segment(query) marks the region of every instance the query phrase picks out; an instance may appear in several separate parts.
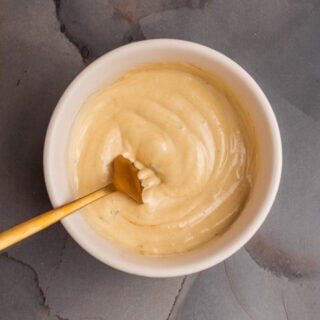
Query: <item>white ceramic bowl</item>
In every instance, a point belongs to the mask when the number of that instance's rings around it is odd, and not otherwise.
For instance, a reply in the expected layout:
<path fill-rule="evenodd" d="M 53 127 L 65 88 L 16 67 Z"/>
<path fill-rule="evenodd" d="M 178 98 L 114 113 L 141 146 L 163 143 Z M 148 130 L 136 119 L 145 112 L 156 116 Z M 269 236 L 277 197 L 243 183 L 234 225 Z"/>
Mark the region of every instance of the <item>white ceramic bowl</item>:
<path fill-rule="evenodd" d="M 215 265 L 230 256 L 243 246 L 255 233 L 264 221 L 274 201 L 280 181 L 282 162 L 282 154 L 280 134 L 275 116 L 269 103 L 261 89 L 248 73 L 232 60 L 212 49 L 195 43 L 178 40 L 161 39 L 138 42 L 121 47 L 102 56 L 81 72 L 69 86 L 59 101 L 51 119 L 46 136 L 44 152 L 44 169 L 46 185 L 51 202 L 55 207 L 63 204 L 73 199 L 68 179 L 67 164 L 67 155 L 68 139 L 74 119 L 80 108 L 87 97 L 105 85 L 112 82 L 131 68 L 144 63 L 155 61 L 174 61 L 192 63 L 217 75 L 226 82 L 241 100 L 249 113 L 255 125 L 260 149 L 260 165 L 257 179 L 249 200 L 245 208 L 233 225 L 221 236 L 191 252 L 181 255 L 162 258 L 154 258 L 126 252 L 112 243 L 102 238 L 89 227 L 79 212 L 63 219 L 62 223 L 74 240 L 89 253 L 101 261 L 117 269 L 134 274 L 153 277 L 167 277 L 184 275 L 200 271 Z"/>

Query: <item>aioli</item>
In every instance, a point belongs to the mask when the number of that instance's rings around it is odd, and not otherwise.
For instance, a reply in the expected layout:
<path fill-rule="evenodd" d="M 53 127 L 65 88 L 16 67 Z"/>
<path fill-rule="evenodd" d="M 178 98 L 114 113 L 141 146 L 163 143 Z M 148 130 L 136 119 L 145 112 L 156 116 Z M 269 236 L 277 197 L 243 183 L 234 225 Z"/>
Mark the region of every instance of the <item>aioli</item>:
<path fill-rule="evenodd" d="M 140 173 L 147 187 L 143 194 L 144 204 L 139 205 L 124 195 L 117 192 L 94 203 L 82 210 L 83 215 L 91 227 L 104 237 L 121 246 L 148 255 L 163 256 L 186 252 L 212 239 L 227 229 L 235 220 L 245 205 L 251 189 L 256 168 L 256 153 L 257 145 L 252 124 L 238 100 L 224 84 L 212 74 L 192 65 L 169 62 L 146 64 L 130 71 L 111 85 L 104 88 L 87 99 L 75 122 L 71 138 L 70 149 L 71 178 L 76 196 L 81 196 L 102 187 L 111 181 L 111 163 L 116 156 L 121 154 L 138 161 L 148 168 Z"/>

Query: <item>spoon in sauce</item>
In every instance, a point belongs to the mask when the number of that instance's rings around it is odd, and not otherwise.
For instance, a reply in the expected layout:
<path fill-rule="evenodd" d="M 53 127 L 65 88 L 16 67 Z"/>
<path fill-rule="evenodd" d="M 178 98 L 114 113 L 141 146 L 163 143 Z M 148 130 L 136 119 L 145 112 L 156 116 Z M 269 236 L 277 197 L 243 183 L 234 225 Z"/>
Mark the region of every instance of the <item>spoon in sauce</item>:
<path fill-rule="evenodd" d="M 113 160 L 113 180 L 111 184 L 74 201 L 62 206 L 44 213 L 5 231 L 0 234 L 0 251 L 7 248 L 28 237 L 44 229 L 85 206 L 115 191 L 119 191 L 124 193 L 139 204 L 143 204 L 142 194 L 143 190 L 143 187 L 138 177 L 138 170 L 131 161 L 120 155 Z"/>

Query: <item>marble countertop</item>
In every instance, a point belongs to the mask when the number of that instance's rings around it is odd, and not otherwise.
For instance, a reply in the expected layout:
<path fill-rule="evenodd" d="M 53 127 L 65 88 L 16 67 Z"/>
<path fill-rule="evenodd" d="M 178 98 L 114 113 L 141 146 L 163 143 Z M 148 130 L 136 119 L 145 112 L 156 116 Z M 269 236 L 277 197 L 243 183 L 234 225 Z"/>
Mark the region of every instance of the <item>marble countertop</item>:
<path fill-rule="evenodd" d="M 83 251 L 67 234 L 60 223 L 12 248 L 0 255 L 0 320 L 107 320 L 111 319 L 200 320 L 268 320 L 319 319 L 320 309 L 320 56 L 320 0 L 297 1 L 293 0 L 247 1 L 189 0 L 0 0 L 0 231 L 50 208 L 42 173 L 42 152 L 45 133 L 51 114 L 60 96 L 70 81 L 87 65 L 101 54 L 128 42 L 154 38 L 176 38 L 194 41 L 221 51 L 239 63 L 256 79 L 268 96 L 278 119 L 283 142 L 284 156 L 283 176 L 278 196 L 270 215 L 256 236 L 241 250 L 223 263 L 197 275 L 168 279 L 152 279 L 133 276 L 116 271 L 100 263 Z"/>

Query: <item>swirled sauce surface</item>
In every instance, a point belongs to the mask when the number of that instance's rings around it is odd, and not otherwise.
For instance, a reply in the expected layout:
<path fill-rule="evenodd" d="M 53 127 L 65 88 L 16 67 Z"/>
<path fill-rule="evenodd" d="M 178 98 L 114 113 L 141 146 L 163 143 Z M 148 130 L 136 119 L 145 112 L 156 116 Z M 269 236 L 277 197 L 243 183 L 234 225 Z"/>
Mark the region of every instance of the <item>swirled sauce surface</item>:
<path fill-rule="evenodd" d="M 142 175 L 147 186 L 143 194 L 144 204 L 140 205 L 119 192 L 114 193 L 83 209 L 82 212 L 90 226 L 100 234 L 121 246 L 138 251 L 143 254 L 161 256 L 186 252 L 212 239 L 226 230 L 234 221 L 241 212 L 250 193 L 256 165 L 256 143 L 253 128 L 241 105 L 226 86 L 211 74 L 192 65 L 168 62 L 147 64 L 132 70 L 115 82 L 96 93 L 86 101 L 75 121 L 70 146 L 71 179 L 74 186 L 75 196 L 80 196 L 93 191 L 112 181 L 112 162 L 115 157 L 121 154 L 140 162 L 147 168 Z"/>

